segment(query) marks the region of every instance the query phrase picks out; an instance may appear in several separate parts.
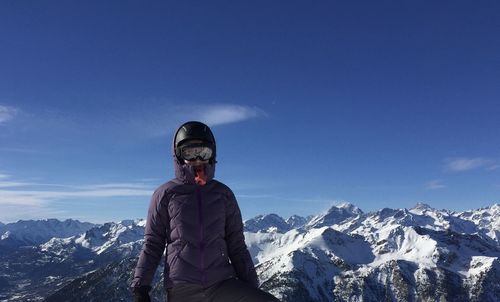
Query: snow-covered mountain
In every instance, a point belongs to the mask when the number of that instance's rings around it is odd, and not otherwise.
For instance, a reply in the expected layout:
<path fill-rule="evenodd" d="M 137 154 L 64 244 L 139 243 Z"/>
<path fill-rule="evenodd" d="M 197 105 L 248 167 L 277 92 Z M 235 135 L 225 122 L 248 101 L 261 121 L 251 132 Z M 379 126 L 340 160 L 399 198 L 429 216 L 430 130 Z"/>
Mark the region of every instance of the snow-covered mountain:
<path fill-rule="evenodd" d="M 311 228 L 316 228 L 324 226 L 331 226 L 336 224 L 340 224 L 346 220 L 350 218 L 358 216 L 364 214 L 361 210 L 355 206 L 349 203 L 342 203 L 336 206 L 332 206 L 326 213 L 318 215 L 311 219 L 308 223 L 306 227 Z"/>
<path fill-rule="evenodd" d="M 49 295 L 44 301 L 49 302 L 72 301 L 76 302 L 103 301 L 131 301 L 133 300 L 129 286 L 133 276 L 133 272 L 137 261 L 136 257 L 130 257 L 119 261 L 114 262 L 94 271 L 79 277 L 72 281 L 63 288 Z M 153 281 L 155 285 L 150 294 L 152 297 L 152 301 L 165 301 L 165 296 L 162 279 L 163 273 L 159 271 Z M 160 266 L 164 265 L 161 262 Z"/>
<path fill-rule="evenodd" d="M 260 215 L 248 220 L 244 221 L 244 230 L 250 232 L 274 232 L 283 233 L 289 231 L 291 227 L 287 223 L 283 218 L 276 214 L 269 214 L 267 215 Z"/>
<path fill-rule="evenodd" d="M 306 225 L 313 217 L 313 216 L 304 217 L 296 215 L 293 215 L 286 219 L 286 223 L 289 225 L 290 229 L 297 229 L 302 227 Z"/>
<path fill-rule="evenodd" d="M 453 215 L 463 220 L 467 220 L 472 222 L 477 228 L 482 235 L 485 235 L 500 243 L 500 219 L 497 217 L 500 217 L 500 204 L 495 204 L 493 206 L 472 211 L 468 211 L 456 213 L 453 213 Z"/>
<path fill-rule="evenodd" d="M 446 211 L 438 211 L 422 203 L 411 209 L 383 209 L 374 213 L 353 216 L 330 226 L 312 227 L 303 232 L 290 231 L 284 234 L 247 234 L 247 240 L 259 273 L 263 288 L 286 301 L 492 301 L 499 301 L 500 287 L 496 281 L 500 280 L 500 245 L 489 237 L 480 235 L 478 227 L 459 217 L 460 213 L 453 215 Z M 328 213 L 311 221 L 310 225 L 322 225 Z M 500 218 L 497 213 L 492 219 L 497 222 Z M 496 209 L 496 204 L 489 209 Z"/>
<path fill-rule="evenodd" d="M 276 214 L 269 214 L 265 215 L 259 215 L 253 218 L 244 221 L 244 230 L 248 232 L 255 232 L 253 233 L 261 232 L 265 233 L 269 232 L 273 232 L 284 233 L 292 229 L 297 229 L 305 226 L 314 216 L 303 217 L 297 215 L 293 215 L 286 220 Z"/>
<path fill-rule="evenodd" d="M 306 217 L 295 215 L 293 215 L 286 220 L 276 214 L 259 215 L 251 219 L 244 221 L 244 229 L 245 231 L 254 233 L 261 232 L 265 233 L 272 232 L 284 233 L 293 229 L 298 229 L 303 227 L 314 228 L 325 226 L 329 226 L 341 223 L 347 219 L 364 214 L 361 210 L 355 206 L 349 203 L 340 203 L 342 204 L 332 206 L 327 212 L 315 216 L 313 215 Z"/>
<path fill-rule="evenodd" d="M 49 219 L 47 220 L 21 220 L 17 222 L 4 225 L 0 227 L 0 254 L 4 254 L 23 246 L 31 246 L 43 243 L 53 238 L 64 238 L 77 235 L 95 226 L 96 225 L 90 223 L 69 219 L 62 221 L 55 219 Z"/>
<path fill-rule="evenodd" d="M 4 239 L 8 237 L 16 237 L 17 239 L 25 241 L 26 244 L 35 244 L 43 242 L 53 237 L 69 237 L 83 232 L 95 226 L 95 224 L 85 222 L 81 222 L 77 220 L 69 219 L 62 221 L 55 219 L 47 219 L 45 220 L 23 220 L 13 223 L 6 224 L 1 226 L 2 236 Z"/>
<path fill-rule="evenodd" d="M 9 297 L 13 301 L 22 301 L 48 295 L 77 277 L 84 274 L 128 257 L 136 257 L 142 248 L 145 220 L 126 220 L 118 223 L 111 222 L 100 225 L 95 225 L 91 228 L 70 237 L 62 238 L 52 238 L 43 243 L 30 246 L 19 247 L 7 254 L 0 254 L 0 299 Z M 9 279 L 2 291 L 1 277 Z M 72 225 L 68 223 L 69 227 L 68 232 L 72 229 Z M 13 298 L 18 295 L 18 300 Z"/>
<path fill-rule="evenodd" d="M 85 253 L 93 255 L 93 258 L 105 259 L 117 256 L 121 258 L 137 254 L 142 246 L 144 233 L 145 220 L 125 220 L 117 223 L 111 222 L 96 226 L 79 235 L 66 238 L 54 238 L 39 246 L 40 251 L 48 253 L 52 255 L 68 255 Z"/>
<path fill-rule="evenodd" d="M 435 209 L 423 203 L 409 209 L 384 209 L 366 214 L 351 204 L 342 204 L 333 207 L 325 213 L 312 217 L 293 216 L 286 220 L 275 214 L 261 215 L 245 222 L 245 238 L 258 272 L 261 288 L 274 294 L 282 301 L 422 301 L 500 301 L 500 246 L 499 239 L 500 205 L 463 212 L 455 212 Z M 25 247 L 0 258 L 0 301 L 22 301 L 47 297 L 47 301 L 102 301 L 102 296 L 108 301 L 131 300 L 128 287 L 142 242 L 145 220 L 137 220 L 99 225 L 78 234 L 64 238 L 53 238 L 41 244 Z M 160 267 L 153 289 L 153 301 L 163 301 Z"/>

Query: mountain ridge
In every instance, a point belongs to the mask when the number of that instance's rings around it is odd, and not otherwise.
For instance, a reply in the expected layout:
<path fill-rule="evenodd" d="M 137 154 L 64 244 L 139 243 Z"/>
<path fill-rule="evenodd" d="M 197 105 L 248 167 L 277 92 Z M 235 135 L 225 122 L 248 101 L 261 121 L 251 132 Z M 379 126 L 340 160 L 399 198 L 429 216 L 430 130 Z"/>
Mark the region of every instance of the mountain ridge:
<path fill-rule="evenodd" d="M 389 301 L 411 301 L 449 299 L 465 301 L 494 301 L 500 294 L 500 288 L 496 281 L 500 279 L 500 244 L 498 240 L 500 213 L 498 205 L 460 212 L 437 210 L 422 202 L 409 209 L 382 209 L 366 214 L 352 204 L 341 204 L 313 217 L 292 216 L 285 220 L 277 214 L 260 215 L 245 221 L 245 239 L 258 273 L 261 288 L 272 293 L 283 301 L 352 301 L 356 300 L 375 301 L 389 297 Z M 48 302 L 64 297 L 86 297 L 84 301 L 96 301 L 92 297 L 106 296 L 113 300 L 128 300 L 132 296 L 128 287 L 135 262 L 142 246 L 145 220 L 137 219 L 96 225 L 85 231 L 66 238 L 51 238 L 45 242 L 15 249 L 11 255 L 0 255 L 0 300 L 13 301 L 47 298 Z M 157 273 L 152 299 L 162 299 L 161 272 Z M 110 293 L 110 287 L 116 287 L 116 292 Z M 31 285 L 25 286 L 27 279 Z"/>

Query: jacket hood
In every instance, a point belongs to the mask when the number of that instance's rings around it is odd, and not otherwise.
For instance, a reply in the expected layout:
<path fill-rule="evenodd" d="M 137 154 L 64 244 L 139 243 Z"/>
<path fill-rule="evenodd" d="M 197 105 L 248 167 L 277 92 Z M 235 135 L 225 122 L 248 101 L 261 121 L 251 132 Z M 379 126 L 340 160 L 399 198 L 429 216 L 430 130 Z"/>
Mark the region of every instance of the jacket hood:
<path fill-rule="evenodd" d="M 194 166 L 187 165 L 179 162 L 174 153 L 174 160 L 175 174 L 176 178 L 186 184 L 196 184 L 195 179 L 196 174 L 194 170 Z M 208 163 L 204 164 L 205 172 L 207 179 L 207 183 L 213 179 L 215 174 L 215 162 L 213 163 Z"/>

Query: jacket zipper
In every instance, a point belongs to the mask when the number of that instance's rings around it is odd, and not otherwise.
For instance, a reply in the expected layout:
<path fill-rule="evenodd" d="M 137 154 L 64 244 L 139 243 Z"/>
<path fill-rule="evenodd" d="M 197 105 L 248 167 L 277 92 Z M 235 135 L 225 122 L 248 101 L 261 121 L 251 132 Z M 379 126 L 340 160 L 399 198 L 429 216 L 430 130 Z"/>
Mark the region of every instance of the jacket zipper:
<path fill-rule="evenodd" d="M 197 189 L 198 213 L 199 223 L 200 249 L 200 260 L 201 272 L 202 284 L 205 284 L 205 280 L 204 261 L 204 247 L 205 249 L 204 242 L 203 224 L 202 205 L 201 192 L 199 186 Z"/>

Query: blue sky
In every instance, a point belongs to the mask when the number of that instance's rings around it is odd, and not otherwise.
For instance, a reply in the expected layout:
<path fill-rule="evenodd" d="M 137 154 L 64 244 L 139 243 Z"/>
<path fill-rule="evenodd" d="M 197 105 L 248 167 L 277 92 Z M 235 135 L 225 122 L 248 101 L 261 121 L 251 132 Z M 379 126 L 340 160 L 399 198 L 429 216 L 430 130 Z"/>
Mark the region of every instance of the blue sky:
<path fill-rule="evenodd" d="M 173 176 L 171 141 L 174 130 L 182 122 L 194 119 L 211 124 L 218 143 L 218 163 L 216 177 L 230 186 L 238 198 L 244 219 L 270 212 L 284 216 L 317 214 L 342 201 L 352 202 L 366 212 L 386 207 L 403 208 L 423 201 L 438 209 L 466 210 L 500 202 L 500 135 L 500 4 L 495 1 L 417 1 L 147 1 L 1 1 L 0 10 L 0 222 L 53 217 L 99 222 L 144 217 L 153 189 Z"/>

